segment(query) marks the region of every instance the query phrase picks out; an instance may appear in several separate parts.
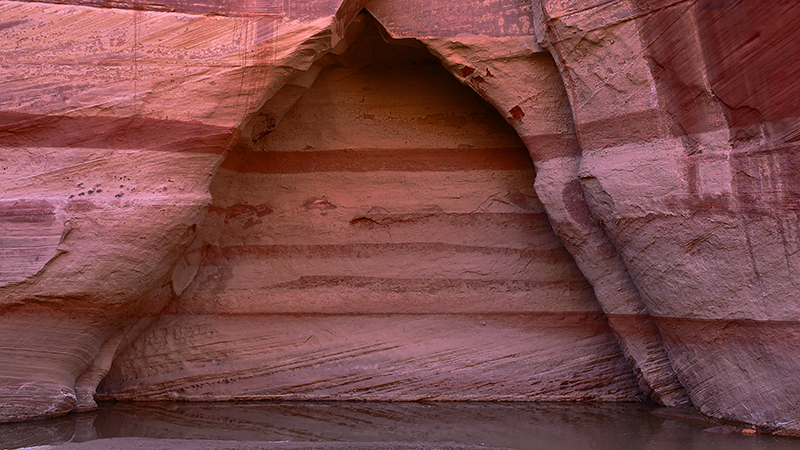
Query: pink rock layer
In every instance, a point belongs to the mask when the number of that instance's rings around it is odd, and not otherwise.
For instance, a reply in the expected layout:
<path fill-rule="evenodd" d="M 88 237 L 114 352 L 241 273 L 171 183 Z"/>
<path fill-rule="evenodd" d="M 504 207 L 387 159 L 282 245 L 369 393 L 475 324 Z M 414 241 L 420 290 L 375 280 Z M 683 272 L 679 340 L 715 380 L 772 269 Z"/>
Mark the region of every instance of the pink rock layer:
<path fill-rule="evenodd" d="M 705 413 L 753 423 L 778 433 L 797 435 L 796 397 L 782 367 L 777 370 L 771 361 L 798 358 L 792 345 L 777 344 L 773 333 L 762 333 L 747 358 L 727 353 L 720 355 L 689 329 L 705 324 L 752 323 L 769 328 L 773 323 L 796 323 L 800 286 L 795 275 L 800 267 L 796 205 L 799 187 L 795 134 L 798 112 L 796 80 L 800 65 L 769 56 L 797 47 L 797 40 L 779 25 L 797 19 L 798 10 L 787 5 L 749 0 L 732 6 L 709 1 L 623 2 L 577 9 L 578 3 L 542 4 L 541 14 L 549 21 L 540 29 L 543 44 L 553 52 L 566 85 L 582 151 L 579 175 L 592 214 L 603 226 L 621 256 L 650 313 L 654 315 L 673 368 L 695 404 Z M 748 17 L 743 29 L 735 24 Z"/>
<path fill-rule="evenodd" d="M 196 275 L 179 299 L 118 358 L 98 391 L 101 398 L 124 400 L 318 399 L 322 400 L 634 400 L 640 392 L 633 372 L 625 361 L 588 284 L 552 230 L 533 189 L 534 171 L 530 158 L 511 128 L 471 91 L 457 84 L 424 48 L 391 46 L 381 42 L 375 24 L 369 24 L 363 36 L 332 66 L 323 70 L 274 130 L 255 141 L 253 150 L 240 146 L 229 155 L 211 186 L 215 199 L 197 246 Z"/>
<path fill-rule="evenodd" d="M 460 327 L 478 317 L 517 318 L 491 323 L 504 340 L 490 358 L 510 357 L 528 369 L 527 391 L 502 374 L 520 374 L 518 365 L 489 367 L 496 390 L 464 358 L 442 359 L 442 366 L 405 361 L 434 383 L 406 395 L 437 395 L 462 383 L 471 395 L 578 398 L 630 398 L 638 389 L 669 405 L 691 400 L 707 414 L 745 421 L 777 433 L 797 435 L 797 394 L 787 378 L 798 355 L 791 335 L 800 299 L 798 225 L 798 64 L 781 56 L 796 50 L 798 9 L 786 3 L 746 0 L 730 5 L 714 1 L 533 1 L 530 5 L 504 0 L 474 3 L 373 0 L 246 3 L 168 2 L 158 6 L 76 0 L 70 3 L 0 1 L 0 188 L 0 310 L 2 421 L 44 417 L 92 407 L 94 388 L 111 367 L 103 392 L 108 398 L 137 390 L 155 395 L 215 398 L 211 380 L 234 379 L 235 368 L 286 357 L 314 359 L 296 350 L 304 328 L 331 332 L 318 351 L 330 357 L 331 345 L 358 352 L 332 324 L 397 348 L 348 360 L 377 378 L 384 361 L 394 382 L 404 383 L 403 354 L 428 362 L 438 348 L 451 355 L 490 345 L 489 334 L 466 335 Z M 302 384 L 281 373 L 277 389 L 263 384 L 265 372 L 251 372 L 241 384 L 259 395 L 281 395 L 301 385 L 345 395 L 341 380 L 312 365 L 300 371 Z M 599 324 L 607 313 L 609 327 L 540 333 L 514 320 L 564 316 Z M 245 327 L 269 325 L 292 337 L 261 360 L 247 352 L 275 335 Z M 238 343 L 227 354 L 204 360 L 202 342 L 218 346 L 214 332 Z M 728 349 L 719 356 L 704 332 L 747 344 L 748 354 Z M 216 315 L 232 320 L 207 335 L 181 334 Z M 439 72 L 440 60 L 455 79 L 491 103 L 501 117 Z M 554 387 L 553 372 L 582 380 L 577 388 Z M 381 31 L 356 14 L 366 6 L 387 28 Z M 417 332 L 434 346 L 406 347 Z M 543 351 L 548 345 L 566 349 L 567 361 Z M 153 378 L 137 360 L 163 370 L 165 378 Z M 381 388 L 362 379 L 362 387 L 376 395 Z M 424 44 L 439 60 L 418 56 Z M 432 366 L 454 371 L 441 380 Z M 390 35 L 402 50 L 385 50 Z M 198 357 L 187 363 L 181 351 Z"/>
<path fill-rule="evenodd" d="M 121 355 L 99 388 L 100 398 L 123 400 L 259 400 L 263 399 L 320 400 L 537 400 L 552 401 L 581 400 L 634 401 L 639 392 L 634 375 L 620 354 L 603 316 L 597 313 L 514 314 L 426 314 L 336 315 L 284 314 L 224 316 L 220 315 L 165 315 Z"/>

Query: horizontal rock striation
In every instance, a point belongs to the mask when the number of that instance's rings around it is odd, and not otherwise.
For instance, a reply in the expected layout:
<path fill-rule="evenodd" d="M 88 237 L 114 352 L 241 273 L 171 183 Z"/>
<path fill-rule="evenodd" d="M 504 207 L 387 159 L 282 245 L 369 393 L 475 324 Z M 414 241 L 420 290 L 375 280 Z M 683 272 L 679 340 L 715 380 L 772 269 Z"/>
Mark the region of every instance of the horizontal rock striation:
<path fill-rule="evenodd" d="M 102 398 L 129 400 L 309 399 L 428 400 L 633 400 L 638 393 L 637 385 L 593 296 L 592 290 L 551 228 L 534 191 L 534 170 L 525 148 L 501 118 L 468 89 L 458 85 L 421 46 L 390 46 L 380 41 L 376 24 L 366 23 L 364 34 L 313 82 L 275 129 L 255 141 L 254 149 L 237 148 L 223 164 L 211 187 L 214 200 L 198 251 L 196 276 L 178 300 L 119 357 L 99 390 Z"/>
<path fill-rule="evenodd" d="M 748 422 L 770 432 L 799 436 L 797 366 L 800 164 L 797 154 L 800 66 L 784 55 L 796 54 L 798 9 L 787 2 L 688 0 L 473 2 L 366 0 L 144 2 L 73 0 L 65 2 L 1 1 L 0 13 L 0 421 L 48 417 L 92 408 L 98 382 L 104 399 L 318 398 L 443 399 L 633 399 L 644 394 L 668 405 L 694 402 L 705 414 Z M 386 29 L 358 12 L 366 8 Z"/>
<path fill-rule="evenodd" d="M 216 17 L 177 1 L 170 13 L 117 2 L 110 9 L 97 2 L 51 3 L 5 1 L 0 3 L 0 176 L 0 348 L 0 421 L 48 417 L 94 407 L 93 390 L 108 370 L 118 348 L 126 345 L 172 299 L 171 272 L 193 239 L 210 202 L 208 187 L 215 169 L 238 138 L 243 120 L 270 89 L 269 82 L 282 83 L 280 72 L 266 78 L 266 60 L 281 66 L 284 74 L 306 66 L 294 49 L 336 21 L 324 14 L 293 26 L 283 26 L 283 16 L 265 10 Z M 320 9 L 334 13 L 339 4 Z M 329 30 L 326 35 L 329 48 L 333 36 Z"/>
<path fill-rule="evenodd" d="M 585 8 L 577 3 L 543 4 L 540 12 L 548 23 L 540 31 L 543 44 L 552 50 L 566 84 L 582 152 L 579 176 L 593 215 L 603 224 L 662 334 L 673 367 L 695 404 L 706 414 L 750 422 L 777 433 L 797 435 L 797 383 L 784 375 L 793 371 L 800 346 L 793 331 L 797 323 L 796 305 L 800 290 L 795 275 L 798 269 L 797 210 L 798 178 L 797 152 L 792 130 L 797 120 L 797 64 L 769 56 L 798 46 L 780 24 L 797 18 L 796 7 L 748 0 L 732 5 L 708 1 L 693 2 L 673 1 L 657 5 L 625 1 Z"/>
<path fill-rule="evenodd" d="M 629 276 L 626 267 L 599 223 L 595 220 L 587 203 L 578 176 L 580 155 L 565 92 L 554 63 L 547 53 L 531 53 L 531 43 L 521 39 L 509 39 L 490 51 L 478 38 L 456 39 L 427 39 L 425 43 L 445 61 L 455 76 L 495 103 L 498 110 L 508 111 L 507 119 L 521 136 L 533 159 L 537 172 L 535 187 L 556 233 L 561 239 L 592 286 L 596 296 L 627 359 L 634 369 L 643 391 L 660 403 L 673 406 L 688 403 L 689 399 L 672 370 L 659 333 Z M 527 98 L 515 98 L 514 93 L 530 88 L 520 83 L 536 85 L 535 94 Z M 534 115 L 536 120 L 526 119 L 525 115 Z M 485 78 L 475 73 L 493 75 Z"/>

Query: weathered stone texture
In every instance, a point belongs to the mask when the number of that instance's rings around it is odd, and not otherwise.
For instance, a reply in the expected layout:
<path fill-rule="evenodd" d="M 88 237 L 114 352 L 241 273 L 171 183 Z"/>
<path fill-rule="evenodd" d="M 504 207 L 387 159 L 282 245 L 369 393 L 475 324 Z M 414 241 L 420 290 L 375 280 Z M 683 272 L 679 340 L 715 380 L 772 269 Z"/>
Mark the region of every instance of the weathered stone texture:
<path fill-rule="evenodd" d="M 792 332 L 765 332 L 773 329 L 790 330 L 797 319 L 796 307 L 800 290 L 797 281 L 797 217 L 793 202 L 797 195 L 796 151 L 787 132 L 797 113 L 795 89 L 799 66 L 764 55 L 793 48 L 796 39 L 776 24 L 796 16 L 797 7 L 747 0 L 734 6 L 723 2 L 617 2 L 617 15 L 605 15 L 605 6 L 579 12 L 542 6 L 550 24 L 543 44 L 552 49 L 565 80 L 582 149 L 580 176 L 591 210 L 611 237 L 662 334 L 674 369 L 697 406 L 705 413 L 755 423 L 775 432 L 797 434 L 794 382 L 782 375 L 794 371 L 798 344 Z M 776 333 L 782 335 L 780 346 L 774 341 Z M 712 330 L 725 329 L 724 338 Z M 756 338 L 755 328 L 766 331 Z M 626 74 L 633 67 L 635 78 Z"/>
<path fill-rule="evenodd" d="M 507 39 L 489 49 L 478 39 L 426 39 L 426 43 L 446 64 L 455 76 L 493 102 L 498 109 L 508 113 L 508 120 L 522 137 L 537 169 L 535 187 L 554 229 L 574 258 L 579 268 L 590 283 L 628 360 L 637 374 L 641 389 L 659 402 L 672 406 L 687 403 L 688 399 L 670 366 L 657 329 L 640 299 L 623 263 L 599 223 L 593 218 L 578 178 L 579 149 L 566 96 L 554 62 L 547 53 L 531 53 L 529 42 L 522 39 Z"/>
<path fill-rule="evenodd" d="M 190 244 L 210 200 L 208 186 L 223 153 L 237 141 L 240 124 L 269 90 L 266 61 L 283 66 L 272 80 L 281 83 L 280 74 L 304 69 L 308 55 L 298 59 L 295 48 L 331 24 L 330 17 L 288 27 L 290 38 L 273 39 L 288 29 L 277 27 L 279 17 L 268 14 L 207 16 L 188 11 L 167 14 L 155 11 L 5 1 L 0 3 L 0 61 L 0 185 L 3 197 L 0 224 L 4 257 L 0 261 L 0 338 L 3 350 L 0 388 L 2 403 L 0 421 L 53 416 L 92 406 L 94 388 L 107 371 L 116 352 L 171 300 L 170 280 L 175 265 Z"/>
<path fill-rule="evenodd" d="M 644 307 L 623 263 L 602 228 L 593 218 L 578 180 L 578 166 L 581 151 L 577 141 L 566 93 L 552 57 L 541 50 L 531 36 L 500 37 L 489 40 L 484 36 L 459 35 L 450 37 L 446 31 L 437 36 L 421 39 L 426 45 L 462 83 L 474 89 L 501 111 L 523 140 L 537 169 L 535 188 L 555 230 L 592 286 L 628 360 L 636 371 L 642 390 L 660 402 L 671 405 L 687 403 L 688 399 L 670 366 L 658 331 Z M 414 19 L 415 15 L 396 12 L 389 2 L 376 1 L 369 4 L 369 10 L 385 23 L 394 37 L 405 38 L 431 33 Z M 434 2 L 416 7 L 433 15 L 442 6 Z M 484 33 L 491 35 L 490 29 L 482 29 Z"/>
<path fill-rule="evenodd" d="M 509 126 L 470 90 L 458 84 L 422 46 L 392 46 L 382 42 L 376 24 L 370 21 L 362 35 L 330 68 L 325 68 L 273 131 L 256 140 L 253 149 L 236 149 L 223 164 L 211 187 L 214 198 L 209 220 L 200 232 L 203 237 L 196 278 L 167 313 L 118 358 L 100 390 L 102 397 L 118 399 L 208 399 L 537 400 L 634 400 L 638 390 L 632 372 L 626 364 L 587 283 L 552 230 L 533 189 L 534 170 L 525 148 Z"/>
<path fill-rule="evenodd" d="M 629 399 L 641 392 L 669 405 L 691 401 L 707 414 L 749 422 L 771 432 L 798 435 L 798 320 L 800 249 L 800 159 L 797 146 L 800 93 L 797 27 L 800 11 L 792 2 L 686 0 L 494 0 L 483 2 L 364 0 L 186 2 L 179 0 L 152 3 L 75 0 L 67 2 L 0 1 L 0 421 L 44 417 L 92 407 L 94 389 L 114 363 L 102 386 L 107 398 L 402 398 Z"/>

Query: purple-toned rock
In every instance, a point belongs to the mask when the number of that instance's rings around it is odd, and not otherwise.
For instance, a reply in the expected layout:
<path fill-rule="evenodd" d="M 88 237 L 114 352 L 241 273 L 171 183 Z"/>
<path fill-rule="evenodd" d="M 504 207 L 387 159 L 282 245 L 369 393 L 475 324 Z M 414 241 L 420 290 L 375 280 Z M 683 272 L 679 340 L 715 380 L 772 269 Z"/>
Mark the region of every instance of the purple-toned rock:
<path fill-rule="evenodd" d="M 742 421 L 774 433 L 799 435 L 800 355 L 800 151 L 800 64 L 796 63 L 798 8 L 786 2 L 540 0 L 471 2 L 372 0 L 112 2 L 0 1 L 0 422 L 46 417 L 92 408 L 98 383 L 102 398 L 211 400 L 236 398 L 626 400 L 645 395 L 670 406 L 691 402 L 708 415 Z"/>
<path fill-rule="evenodd" d="M 753 423 L 778 433 L 798 435 L 797 406 L 800 384 L 786 374 L 797 371 L 800 352 L 798 309 L 800 290 L 796 275 L 800 265 L 797 212 L 800 168 L 794 130 L 797 125 L 799 64 L 779 58 L 797 47 L 797 38 L 785 27 L 799 17 L 796 7 L 752 0 L 730 5 L 723 2 L 618 2 L 590 5 L 580 2 L 542 2 L 538 11 L 547 23 L 538 29 L 542 44 L 553 52 L 566 86 L 582 152 L 579 173 L 588 204 L 611 238 L 661 333 L 674 370 L 694 402 L 705 414 Z"/>
<path fill-rule="evenodd" d="M 211 185 L 213 205 L 196 247 L 196 276 L 175 303 L 120 356 L 100 388 L 102 398 L 130 400 L 291 399 L 412 400 L 634 400 L 640 391 L 587 282 L 553 231 L 534 189 L 534 168 L 524 144 L 500 115 L 468 88 L 461 86 L 421 44 L 389 45 L 383 41 L 378 23 L 362 17 L 356 26 L 365 29 L 333 63 L 291 83 L 264 106 L 249 135 L 255 139 L 251 148 L 238 147 L 225 160 Z M 296 101 L 271 132 L 259 126 L 285 109 L 286 100 Z"/>

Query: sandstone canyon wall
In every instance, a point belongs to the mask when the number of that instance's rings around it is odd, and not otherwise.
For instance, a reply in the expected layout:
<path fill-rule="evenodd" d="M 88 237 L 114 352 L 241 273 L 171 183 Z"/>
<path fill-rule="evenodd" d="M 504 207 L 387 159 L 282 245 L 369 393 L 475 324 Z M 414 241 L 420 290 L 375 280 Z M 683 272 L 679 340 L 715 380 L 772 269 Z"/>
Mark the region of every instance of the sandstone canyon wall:
<path fill-rule="evenodd" d="M 645 395 L 670 406 L 691 402 L 708 415 L 744 421 L 774 433 L 800 435 L 800 385 L 792 375 L 800 367 L 799 253 L 800 157 L 797 152 L 800 64 L 793 59 L 800 8 L 786 1 L 492 0 L 478 4 L 439 1 L 347 0 L 194 2 L 74 1 L 65 3 L 0 1 L 0 257 L 0 418 L 5 421 L 54 416 L 94 406 L 94 398 L 211 400 L 236 398 L 632 400 Z"/>
<path fill-rule="evenodd" d="M 99 390 L 104 399 L 301 399 L 446 400 L 536 399 L 545 400 L 634 400 L 638 387 L 597 305 L 592 290 L 552 230 L 534 190 L 534 170 L 525 147 L 501 116 L 469 89 L 456 82 L 421 44 L 387 45 L 374 21 L 368 21 L 354 44 L 321 72 L 272 132 L 256 140 L 253 148 L 238 147 L 228 155 L 212 183 L 212 214 L 201 228 L 197 277 L 176 302 L 118 358 Z"/>
<path fill-rule="evenodd" d="M 544 11 L 542 38 L 557 60 L 569 95 L 581 149 L 580 178 L 594 217 L 601 222 L 614 243 L 662 335 L 672 365 L 695 404 L 706 414 L 748 421 L 778 432 L 796 433 L 798 383 L 790 376 L 799 363 L 796 306 L 799 294 L 797 274 L 799 252 L 797 202 L 800 177 L 796 143 L 798 100 L 798 66 L 795 60 L 782 64 L 776 53 L 796 49 L 798 40 L 783 25 L 797 19 L 800 10 L 788 2 L 617 2 L 583 10 L 564 3 Z"/>

